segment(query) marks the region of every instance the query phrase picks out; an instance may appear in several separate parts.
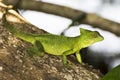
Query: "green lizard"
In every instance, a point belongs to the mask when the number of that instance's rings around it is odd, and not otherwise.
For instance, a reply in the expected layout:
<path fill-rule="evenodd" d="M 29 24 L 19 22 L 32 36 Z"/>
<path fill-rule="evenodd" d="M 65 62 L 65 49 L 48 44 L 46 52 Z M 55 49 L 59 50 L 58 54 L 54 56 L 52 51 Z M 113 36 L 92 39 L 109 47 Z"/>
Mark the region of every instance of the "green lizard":
<path fill-rule="evenodd" d="M 81 63 L 82 62 L 81 57 L 79 52 L 81 49 L 89 46 L 96 42 L 104 40 L 103 39 L 103 37 L 96 31 L 92 31 L 81 28 L 80 29 L 81 35 L 76 37 L 68 37 L 59 35 L 49 34 L 42 34 L 40 35 L 36 34 L 32 34 L 24 32 L 21 31 L 12 26 L 6 19 L 7 10 L 4 15 L 3 13 L 3 17 L 2 19 L 4 24 L 9 31 L 16 36 L 21 39 L 28 42 L 32 43 L 35 46 L 31 49 L 30 49 L 32 52 L 37 54 L 41 56 L 43 56 L 45 52 L 46 53 L 54 55 L 58 55 L 62 56 L 63 62 L 63 64 L 67 64 L 67 55 L 70 55 L 75 53 L 76 56 L 78 61 L 79 62 Z"/>

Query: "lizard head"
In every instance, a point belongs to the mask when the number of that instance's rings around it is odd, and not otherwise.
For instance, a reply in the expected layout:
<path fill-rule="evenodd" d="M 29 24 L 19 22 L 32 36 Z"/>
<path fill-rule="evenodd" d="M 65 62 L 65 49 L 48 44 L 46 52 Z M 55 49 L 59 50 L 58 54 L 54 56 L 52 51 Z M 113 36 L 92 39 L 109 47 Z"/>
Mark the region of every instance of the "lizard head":
<path fill-rule="evenodd" d="M 85 30 L 87 29 L 80 28 L 81 36 L 82 37 L 80 37 L 83 42 L 83 46 L 86 47 L 90 46 L 92 44 L 103 40 L 104 39 L 103 36 L 100 35 L 99 32 L 95 31 Z"/>

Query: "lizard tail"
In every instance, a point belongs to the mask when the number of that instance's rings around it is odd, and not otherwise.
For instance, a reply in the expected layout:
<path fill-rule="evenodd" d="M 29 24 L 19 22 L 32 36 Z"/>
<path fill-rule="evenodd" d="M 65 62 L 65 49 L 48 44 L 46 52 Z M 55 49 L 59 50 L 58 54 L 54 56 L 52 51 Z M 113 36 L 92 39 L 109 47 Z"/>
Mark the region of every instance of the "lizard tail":
<path fill-rule="evenodd" d="M 34 44 L 35 39 L 35 35 L 26 33 L 19 30 L 9 23 L 6 19 L 6 13 L 4 14 L 3 15 L 2 20 L 5 27 L 6 25 L 7 30 L 11 32 L 13 34 L 19 38 L 23 40 Z"/>

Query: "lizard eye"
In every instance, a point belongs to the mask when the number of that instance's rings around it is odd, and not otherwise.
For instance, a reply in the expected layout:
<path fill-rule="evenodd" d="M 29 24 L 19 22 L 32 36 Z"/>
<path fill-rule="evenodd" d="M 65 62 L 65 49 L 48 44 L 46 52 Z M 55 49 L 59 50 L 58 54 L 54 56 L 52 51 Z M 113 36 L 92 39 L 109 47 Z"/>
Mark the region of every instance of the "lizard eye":
<path fill-rule="evenodd" d="M 98 36 L 98 32 L 95 31 L 95 33 L 93 35 L 94 38 L 97 38 Z"/>

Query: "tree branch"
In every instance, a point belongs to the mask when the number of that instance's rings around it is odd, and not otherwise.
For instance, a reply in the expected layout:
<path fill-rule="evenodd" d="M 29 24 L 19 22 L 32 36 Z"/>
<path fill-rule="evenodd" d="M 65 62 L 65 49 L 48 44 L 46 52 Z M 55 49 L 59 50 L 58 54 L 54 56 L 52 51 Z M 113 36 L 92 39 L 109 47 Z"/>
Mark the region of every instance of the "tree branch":
<path fill-rule="evenodd" d="M 9 23 L 14 25 L 18 27 L 16 28 L 19 28 L 29 32 L 37 33 L 42 34 L 43 33 L 47 33 L 47 32 L 43 30 L 36 27 L 30 23 L 23 17 L 17 13 L 17 12 L 12 9 L 11 8 L 8 12 L 7 17 L 7 21 L 8 19 Z M 1 3 L 0 4 L 0 15 L 4 15 L 3 14 L 3 12 L 6 10 L 7 6 Z M 2 19 L 2 16 L 1 17 L 0 19 Z"/>
<path fill-rule="evenodd" d="M 56 15 L 64 17 L 71 19 L 73 19 L 77 16 L 79 16 L 79 15 L 84 13 L 84 12 L 74 9 L 67 7 L 54 4 L 44 2 L 32 0 L 31 1 L 29 0 L 21 0 L 19 5 L 17 7 L 18 9 L 31 10 L 41 11 L 47 13 Z M 94 27 L 97 27 L 101 29 L 109 31 L 119 36 L 120 36 L 120 24 L 116 22 L 105 19 L 95 14 L 86 13 L 86 17 L 81 21 L 79 22 L 82 24 L 88 24 Z M 4 3 L 9 4 L 15 5 L 14 2 L 15 1 L 17 0 L 3 0 Z"/>
<path fill-rule="evenodd" d="M 90 25 L 94 27 L 95 27 L 105 30 L 109 31 L 117 35 L 118 36 L 120 36 L 120 23 L 119 23 L 109 20 L 103 18 L 94 14 L 87 14 L 87 16 L 82 23 Z"/>

